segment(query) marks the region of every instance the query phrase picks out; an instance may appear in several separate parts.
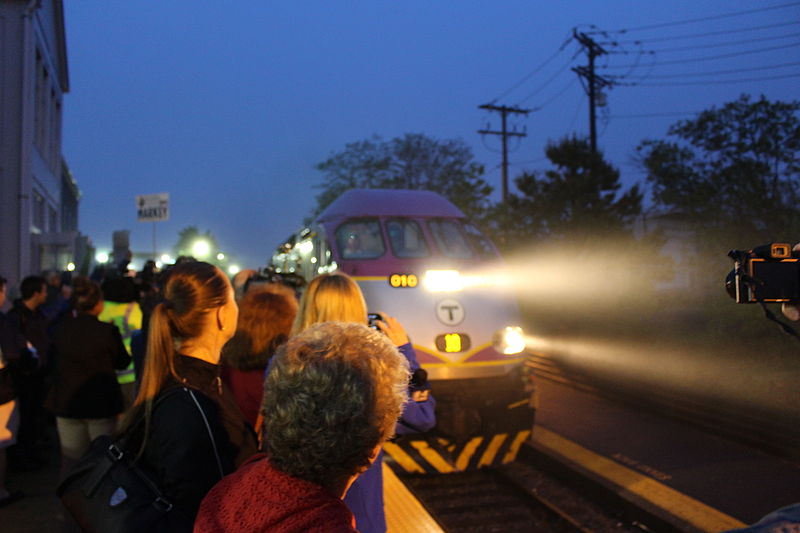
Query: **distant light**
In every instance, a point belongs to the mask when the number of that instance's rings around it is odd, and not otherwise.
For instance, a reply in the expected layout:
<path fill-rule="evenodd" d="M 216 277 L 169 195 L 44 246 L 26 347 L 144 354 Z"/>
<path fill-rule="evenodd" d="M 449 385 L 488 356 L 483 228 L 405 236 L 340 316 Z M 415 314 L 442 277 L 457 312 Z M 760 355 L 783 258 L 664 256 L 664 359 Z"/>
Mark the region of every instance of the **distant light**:
<path fill-rule="evenodd" d="M 223 261 L 225 258 L 225 254 L 220 252 L 221 253 L 218 253 L 216 257 L 218 261 Z"/>
<path fill-rule="evenodd" d="M 74 263 L 73 262 L 69 262 L 66 267 L 67 271 L 71 272 L 75 270 L 76 267 Z"/>
<path fill-rule="evenodd" d="M 163 264 L 162 261 L 158 260 L 155 261 L 155 266 L 158 268 L 162 268 Z"/>
<path fill-rule="evenodd" d="M 98 252 L 95 257 L 98 263 L 106 263 L 109 261 L 109 257 L 108 253 L 104 252 Z"/>
<path fill-rule="evenodd" d="M 173 263 L 173 261 L 172 257 L 168 254 L 163 254 L 161 257 L 161 263 L 164 264 L 169 264 Z"/>
<path fill-rule="evenodd" d="M 228 267 L 228 273 L 231 275 L 235 275 L 240 272 L 240 267 L 237 265 L 233 264 Z"/>
<path fill-rule="evenodd" d="M 197 258 L 203 258 L 208 257 L 211 252 L 211 247 L 210 243 L 206 240 L 202 239 L 198 239 L 193 243 L 191 248 L 193 257 L 194 256 Z"/>
<path fill-rule="evenodd" d="M 304 255 L 308 254 L 309 253 L 313 250 L 313 245 L 312 241 L 308 240 L 304 241 L 303 241 L 297 245 L 298 251 L 300 253 Z"/>

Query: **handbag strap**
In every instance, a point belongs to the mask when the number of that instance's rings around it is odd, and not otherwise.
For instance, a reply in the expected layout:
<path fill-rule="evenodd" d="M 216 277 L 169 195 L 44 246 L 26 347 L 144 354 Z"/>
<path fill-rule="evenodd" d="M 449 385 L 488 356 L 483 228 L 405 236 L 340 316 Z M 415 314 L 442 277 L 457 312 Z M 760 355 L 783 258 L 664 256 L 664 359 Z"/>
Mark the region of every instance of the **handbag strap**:
<path fill-rule="evenodd" d="M 193 391 L 187 387 L 182 387 L 188 392 L 197 408 L 198 409 L 205 424 L 212 446 L 220 475 L 220 479 L 224 478 L 224 473 L 213 433 L 205 413 L 202 408 Z"/>

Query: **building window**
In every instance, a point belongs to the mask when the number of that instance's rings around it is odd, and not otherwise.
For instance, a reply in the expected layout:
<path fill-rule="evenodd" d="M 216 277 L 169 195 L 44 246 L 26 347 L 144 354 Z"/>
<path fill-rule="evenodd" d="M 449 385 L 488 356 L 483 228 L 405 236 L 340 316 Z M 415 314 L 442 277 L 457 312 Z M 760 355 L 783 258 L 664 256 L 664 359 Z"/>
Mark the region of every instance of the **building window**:
<path fill-rule="evenodd" d="M 48 213 L 48 232 L 54 233 L 59 231 L 58 222 L 58 214 L 55 208 L 49 206 L 47 207 Z"/>
<path fill-rule="evenodd" d="M 33 207 L 32 205 L 33 225 L 35 230 L 40 233 L 45 230 L 45 201 L 42 195 L 35 191 L 33 193 Z"/>

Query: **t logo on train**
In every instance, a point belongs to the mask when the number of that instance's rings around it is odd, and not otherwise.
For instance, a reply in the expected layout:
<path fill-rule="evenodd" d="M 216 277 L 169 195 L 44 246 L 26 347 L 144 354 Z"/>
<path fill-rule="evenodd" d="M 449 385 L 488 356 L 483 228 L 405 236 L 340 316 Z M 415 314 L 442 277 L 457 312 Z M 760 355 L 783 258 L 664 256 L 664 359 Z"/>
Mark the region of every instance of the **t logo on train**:
<path fill-rule="evenodd" d="M 511 462 L 531 431 L 535 415 L 533 378 L 524 365 L 524 342 L 517 303 L 481 280 L 477 273 L 503 265 L 495 246 L 448 199 L 429 191 L 406 190 L 350 189 L 328 206 L 309 226 L 303 228 L 278 247 L 269 265 L 277 273 L 298 274 L 309 280 L 321 273 L 340 271 L 352 276 L 362 289 L 369 312 L 383 311 L 397 318 L 407 330 L 421 364 L 427 372 L 436 401 L 437 427 L 428 433 L 403 436 L 385 445 L 385 450 L 405 471 L 419 473 L 446 473 Z"/>

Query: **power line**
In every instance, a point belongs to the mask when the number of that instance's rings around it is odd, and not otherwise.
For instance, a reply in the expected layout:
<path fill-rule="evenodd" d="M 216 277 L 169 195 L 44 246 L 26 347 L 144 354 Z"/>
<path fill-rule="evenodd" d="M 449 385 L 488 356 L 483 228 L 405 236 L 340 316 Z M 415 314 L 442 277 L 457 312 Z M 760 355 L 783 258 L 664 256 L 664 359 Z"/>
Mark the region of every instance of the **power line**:
<path fill-rule="evenodd" d="M 617 30 L 612 30 L 604 32 L 590 32 L 593 33 L 626 33 L 634 31 L 640 31 L 673 26 L 720 19 L 745 15 L 755 13 L 792 7 L 800 5 L 800 2 L 791 2 L 789 3 L 735 12 L 726 13 L 718 15 L 676 21 L 649 25 L 631 28 L 625 28 Z"/>
<path fill-rule="evenodd" d="M 557 99 L 561 96 L 571 87 L 577 82 L 578 78 L 574 78 L 565 86 L 551 97 L 540 104 L 534 107 L 534 110 L 537 111 L 542 109 Z"/>
<path fill-rule="evenodd" d="M 752 31 L 798 25 L 800 21 L 793 21 L 781 23 L 747 27 L 701 33 L 676 35 L 665 37 L 659 37 L 642 39 L 616 40 L 604 42 L 600 42 L 601 45 L 614 45 L 635 44 L 637 45 L 642 44 L 645 40 L 649 43 L 689 39 L 720 35 L 726 35 L 737 34 Z"/>
<path fill-rule="evenodd" d="M 669 79 L 674 78 L 697 77 L 712 76 L 730 74 L 737 74 L 747 72 L 766 70 L 796 66 L 800 66 L 800 62 L 791 62 L 779 64 L 756 67 L 735 69 L 712 71 L 708 71 L 693 73 L 686 73 L 667 75 L 650 75 L 646 77 L 649 79 Z M 610 75 L 609 78 L 613 79 L 617 79 L 617 76 Z"/>
<path fill-rule="evenodd" d="M 743 44 L 747 44 L 759 42 L 772 41 L 790 38 L 794 38 L 800 36 L 800 32 L 796 33 L 777 36 L 766 37 L 755 39 L 750 39 L 717 43 L 713 43 L 702 45 L 687 46 L 659 49 L 655 49 L 650 52 L 655 53 L 667 53 L 679 51 L 694 50 L 700 49 L 715 48 L 730 46 L 738 46 Z"/>
<path fill-rule="evenodd" d="M 520 105 L 528 100 L 543 90 L 548 86 L 563 72 L 567 70 L 574 59 L 579 55 L 581 50 L 578 50 L 575 54 L 570 57 L 554 74 L 530 93 L 523 98 L 517 103 Z"/>
<path fill-rule="evenodd" d="M 610 119 L 621 119 L 644 118 L 664 117 L 681 116 L 685 116 L 690 115 L 697 114 L 697 112 L 665 112 L 663 113 L 633 114 L 613 115 L 609 116 Z"/>
<path fill-rule="evenodd" d="M 708 56 L 696 58 L 691 58 L 659 62 L 657 64 L 660 66 L 664 65 L 690 63 L 735 57 L 757 53 L 800 46 L 800 42 L 790 44 L 763 48 L 713 56 Z M 604 68 L 630 68 L 632 65 L 616 65 L 614 66 L 608 66 Z"/>
<path fill-rule="evenodd" d="M 546 66 L 562 53 L 568 44 L 572 41 L 571 35 L 558 49 L 555 53 L 513 85 L 489 103 L 493 104 L 510 93 L 543 69 Z"/>
<path fill-rule="evenodd" d="M 623 83 L 617 82 L 617 84 L 629 87 L 658 87 L 681 86 L 696 86 L 715 85 L 735 83 L 754 82 L 793 78 L 800 77 L 800 73 L 795 73 L 793 74 L 741 79 L 719 80 L 714 81 L 682 82 L 652 83 Z"/>

